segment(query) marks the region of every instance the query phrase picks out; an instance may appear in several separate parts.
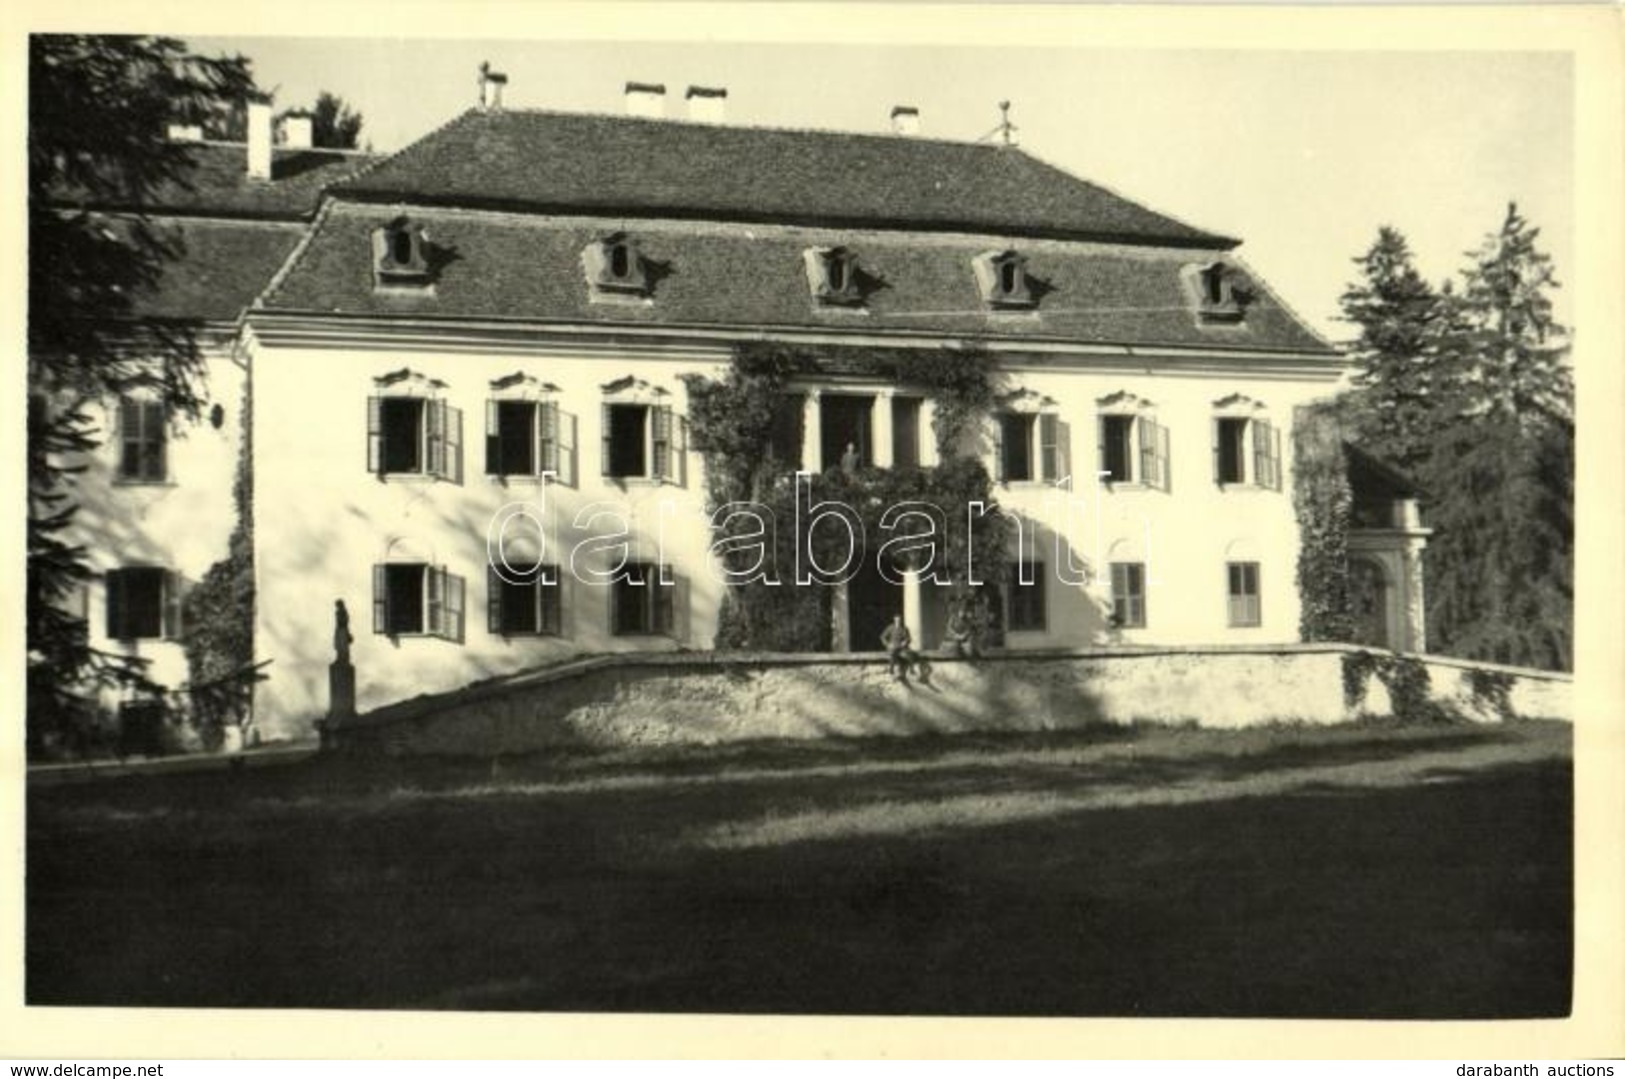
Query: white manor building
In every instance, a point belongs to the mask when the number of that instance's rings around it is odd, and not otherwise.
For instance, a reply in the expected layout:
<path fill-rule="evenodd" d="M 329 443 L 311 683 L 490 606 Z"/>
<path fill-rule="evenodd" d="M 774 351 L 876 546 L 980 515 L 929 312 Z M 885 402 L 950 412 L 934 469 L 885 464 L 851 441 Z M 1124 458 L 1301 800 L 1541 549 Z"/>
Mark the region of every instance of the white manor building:
<path fill-rule="evenodd" d="M 629 83 L 626 117 L 501 109 L 495 95 L 399 152 L 377 159 L 328 155 L 293 173 L 297 147 L 250 174 L 270 113 L 256 112 L 249 148 L 205 147 L 210 162 L 236 155 L 244 173 L 199 187 L 277 207 L 219 222 L 194 215 L 187 232 L 230 234 L 232 246 L 175 273 L 174 284 L 220 271 L 239 286 L 195 292 L 219 327 L 218 424 L 186 431 L 134 400 L 87 497 L 87 532 L 105 576 L 86 604 L 97 640 L 158 655 L 184 630 L 163 614 L 172 591 L 225 552 L 244 376 L 251 404 L 257 658 L 273 661 L 256 699 L 256 723 L 267 737 L 304 734 L 326 710 L 335 598 L 348 604 L 361 710 L 588 652 L 713 647 L 720 599 L 701 456 L 689 446 L 685 374 L 723 375 L 740 344 L 768 342 L 824 350 L 982 348 L 996 365 L 1003 393 L 980 446 L 1002 508 L 1022 521 L 1022 557 L 1037 571 L 1005 588 L 1005 648 L 1296 642 L 1298 532 L 1292 499 L 1294 409 L 1335 392 L 1346 366 L 1234 253 L 1238 242 L 1160 215 L 1009 146 L 926 139 L 906 121 L 884 135 L 729 126 L 720 92 L 690 88 L 691 118 L 665 120 L 663 88 Z M 834 362 L 793 384 L 791 453 L 808 472 L 936 464 L 931 403 L 922 391 Z M 1404 478 L 1355 455 L 1358 530 L 1350 539 L 1364 639 L 1401 650 L 1421 650 L 1421 528 Z M 836 649 L 871 651 L 890 612 L 902 612 L 923 648 L 940 645 L 947 616 L 941 591 L 908 574 L 899 586 L 867 568 L 838 593 L 829 640 Z M 517 503 L 535 507 L 545 541 L 516 558 L 556 566 L 556 583 L 506 582 L 489 568 L 491 522 Z M 608 584 L 595 578 L 625 561 L 643 576 Z"/>

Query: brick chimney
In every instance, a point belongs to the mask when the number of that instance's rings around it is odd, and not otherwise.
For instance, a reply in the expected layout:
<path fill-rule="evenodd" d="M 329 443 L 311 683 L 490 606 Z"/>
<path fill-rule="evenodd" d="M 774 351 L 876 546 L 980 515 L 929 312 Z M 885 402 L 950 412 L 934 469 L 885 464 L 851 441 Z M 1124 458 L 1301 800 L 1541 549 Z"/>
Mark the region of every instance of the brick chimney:
<path fill-rule="evenodd" d="M 250 100 L 247 104 L 247 174 L 250 179 L 269 181 L 272 177 L 272 111 L 270 102 L 263 100 Z"/>
<path fill-rule="evenodd" d="M 479 71 L 479 107 L 483 110 L 501 110 L 503 91 L 508 80 L 504 73 L 492 71 L 488 62 L 482 62 Z"/>
<path fill-rule="evenodd" d="M 648 118 L 663 118 L 665 113 L 665 98 L 666 90 L 663 84 L 646 83 L 629 81 L 625 85 L 625 92 L 627 115 Z"/>
<path fill-rule="evenodd" d="M 898 105 L 893 107 L 890 116 L 892 133 L 899 135 L 910 136 L 919 134 L 920 128 L 920 116 L 918 108 L 912 106 Z"/>
<path fill-rule="evenodd" d="M 686 92 L 688 118 L 692 121 L 714 123 L 724 123 L 725 119 L 727 92 L 726 88 L 690 85 Z"/>

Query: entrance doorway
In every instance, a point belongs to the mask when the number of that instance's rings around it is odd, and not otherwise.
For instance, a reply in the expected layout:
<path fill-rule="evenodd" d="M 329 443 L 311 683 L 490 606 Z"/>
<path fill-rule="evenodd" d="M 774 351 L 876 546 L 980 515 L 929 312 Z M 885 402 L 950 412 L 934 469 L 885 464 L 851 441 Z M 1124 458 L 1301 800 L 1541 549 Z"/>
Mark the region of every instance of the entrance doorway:
<path fill-rule="evenodd" d="M 848 607 L 848 651 L 869 652 L 882 650 L 881 635 L 894 615 L 903 614 L 904 605 L 902 584 L 893 584 L 882 577 L 872 557 L 864 557 L 857 574 L 847 585 Z M 921 627 L 910 626 L 918 642 Z"/>

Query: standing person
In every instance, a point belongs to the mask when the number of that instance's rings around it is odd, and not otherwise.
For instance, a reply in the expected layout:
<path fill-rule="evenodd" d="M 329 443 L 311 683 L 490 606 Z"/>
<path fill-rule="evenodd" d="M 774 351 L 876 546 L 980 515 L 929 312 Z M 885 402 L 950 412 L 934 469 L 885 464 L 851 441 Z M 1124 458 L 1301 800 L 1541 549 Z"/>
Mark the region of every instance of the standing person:
<path fill-rule="evenodd" d="M 840 463 L 841 470 L 847 475 L 855 475 L 859 467 L 860 459 L 855 443 L 849 442 L 842 456 Z"/>
<path fill-rule="evenodd" d="M 895 678 L 906 682 L 909 665 L 917 663 L 918 657 L 911 647 L 912 637 L 900 614 L 894 614 L 893 619 L 881 635 L 881 642 L 889 654 L 889 673 Z"/>

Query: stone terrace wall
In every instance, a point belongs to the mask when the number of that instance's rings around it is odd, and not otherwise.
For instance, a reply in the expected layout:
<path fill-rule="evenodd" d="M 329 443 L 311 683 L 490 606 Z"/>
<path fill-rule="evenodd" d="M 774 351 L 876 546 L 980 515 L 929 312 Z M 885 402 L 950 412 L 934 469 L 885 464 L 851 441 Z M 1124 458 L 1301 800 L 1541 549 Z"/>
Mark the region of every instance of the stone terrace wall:
<path fill-rule="evenodd" d="M 721 743 L 747 740 L 1074 729 L 1105 722 L 1195 723 L 1231 729 L 1280 720 L 1329 725 L 1355 717 L 1344 698 L 1344 657 L 1355 650 L 1335 645 L 1014 653 L 972 661 L 932 657 L 928 682 L 892 680 L 883 655 L 755 656 L 704 654 L 602 656 L 393 705 L 329 728 L 327 741 L 338 748 L 404 753 L 491 755 L 558 748 Z M 1497 667 L 1511 679 L 1510 701 L 1517 716 L 1571 719 L 1571 682 L 1569 676 Z M 1475 665 L 1418 656 L 1428 668 L 1432 695 L 1471 719 L 1488 722 L 1504 718 L 1488 701 L 1473 696 L 1466 672 Z M 1381 681 L 1371 677 L 1359 713 L 1385 715 L 1392 709 Z"/>

